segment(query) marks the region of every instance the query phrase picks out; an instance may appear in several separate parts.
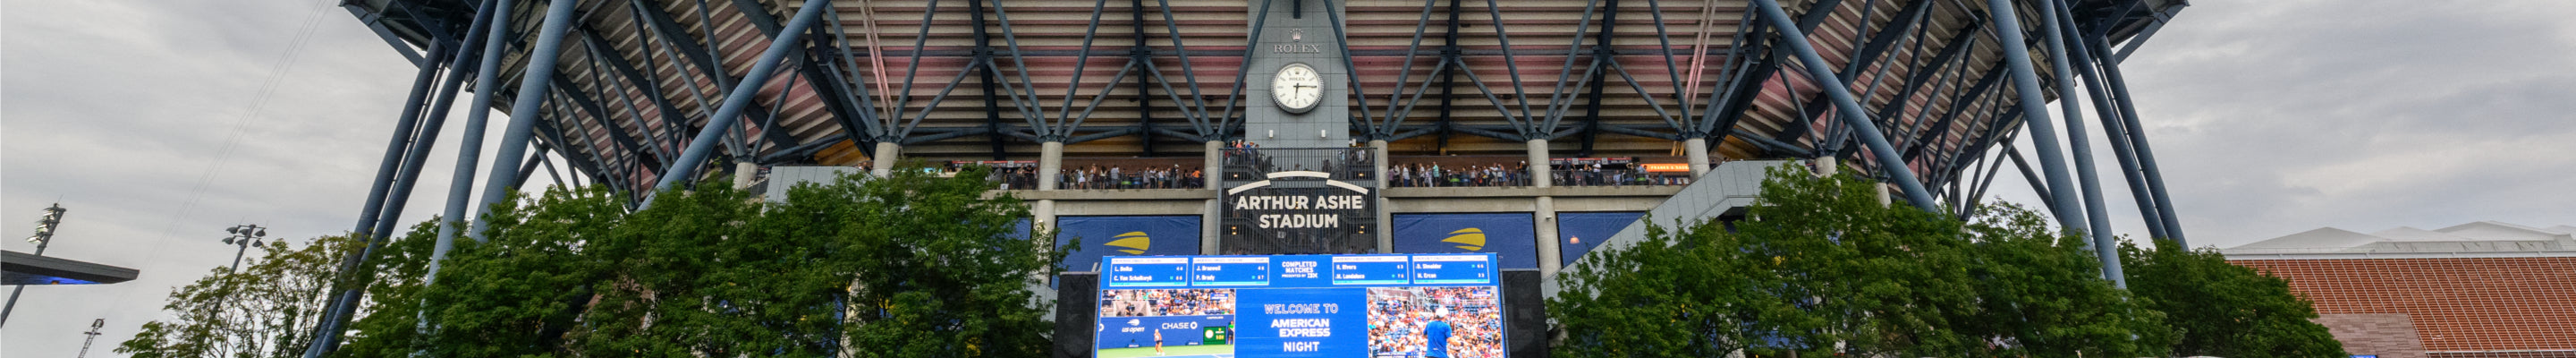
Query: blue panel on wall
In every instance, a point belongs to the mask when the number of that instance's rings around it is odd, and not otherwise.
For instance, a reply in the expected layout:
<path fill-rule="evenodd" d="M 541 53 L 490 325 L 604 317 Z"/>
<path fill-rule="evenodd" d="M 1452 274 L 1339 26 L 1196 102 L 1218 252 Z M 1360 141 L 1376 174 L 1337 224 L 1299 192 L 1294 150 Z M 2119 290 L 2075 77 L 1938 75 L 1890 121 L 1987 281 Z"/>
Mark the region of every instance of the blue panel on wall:
<path fill-rule="evenodd" d="M 1645 212 L 1564 212 L 1557 214 L 1561 255 L 1561 265 L 1570 264 L 1624 228 L 1644 217 Z"/>
<path fill-rule="evenodd" d="M 1063 216 L 1058 218 L 1057 246 L 1061 247 L 1075 239 L 1080 239 L 1080 247 L 1065 257 L 1065 267 L 1072 271 L 1090 271 L 1105 256 L 1158 255 L 1196 255 L 1200 253 L 1201 216 Z"/>
<path fill-rule="evenodd" d="M 1393 214 L 1393 253 L 1497 253 L 1503 268 L 1537 268 L 1537 260 L 1533 219 L 1530 213 L 1475 213 L 1471 214 Z"/>

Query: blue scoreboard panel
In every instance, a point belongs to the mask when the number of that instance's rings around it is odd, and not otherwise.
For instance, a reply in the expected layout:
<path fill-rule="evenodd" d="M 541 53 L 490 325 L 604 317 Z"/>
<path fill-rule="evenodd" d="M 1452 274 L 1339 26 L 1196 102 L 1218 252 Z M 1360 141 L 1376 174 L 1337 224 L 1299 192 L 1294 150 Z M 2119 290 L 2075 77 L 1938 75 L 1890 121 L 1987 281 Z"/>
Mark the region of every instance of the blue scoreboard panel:
<path fill-rule="evenodd" d="M 1268 357 L 1503 357 L 1504 339 L 1498 256 L 1488 253 L 1465 254 L 1208 256 L 1107 257 L 1099 299 L 1095 357 L 1263 358 Z"/>

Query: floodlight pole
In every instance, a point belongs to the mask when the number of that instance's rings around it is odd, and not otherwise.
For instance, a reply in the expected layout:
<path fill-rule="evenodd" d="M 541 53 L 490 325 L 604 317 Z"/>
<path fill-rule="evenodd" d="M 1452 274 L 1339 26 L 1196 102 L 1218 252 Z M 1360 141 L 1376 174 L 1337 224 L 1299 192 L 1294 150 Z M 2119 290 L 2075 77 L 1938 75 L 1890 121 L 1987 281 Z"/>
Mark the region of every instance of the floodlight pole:
<path fill-rule="evenodd" d="M 38 222 L 39 226 L 35 235 L 31 236 L 28 240 L 37 244 L 34 255 L 41 256 L 49 245 L 54 233 L 59 226 L 62 214 L 68 211 L 60 206 L 58 202 L 49 207 L 45 209 L 46 214 Z M 0 306 L 0 325 L 4 325 L 26 285 L 16 285 L 4 306 Z"/>
<path fill-rule="evenodd" d="M 257 225 L 249 225 L 238 225 L 225 230 L 233 235 L 223 239 L 223 243 L 236 245 L 238 249 L 234 260 L 228 273 L 238 273 L 239 267 L 248 247 L 259 246 L 264 247 L 265 228 Z"/>

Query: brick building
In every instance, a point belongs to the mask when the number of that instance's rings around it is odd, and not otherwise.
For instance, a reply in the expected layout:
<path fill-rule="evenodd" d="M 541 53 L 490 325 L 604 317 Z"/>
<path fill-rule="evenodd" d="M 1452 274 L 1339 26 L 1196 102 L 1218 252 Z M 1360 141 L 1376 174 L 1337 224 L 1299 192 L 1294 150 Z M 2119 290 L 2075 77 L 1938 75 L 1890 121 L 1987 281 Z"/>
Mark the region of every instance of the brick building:
<path fill-rule="evenodd" d="M 2320 322 L 2354 355 L 2388 358 L 2473 358 L 2576 357 L 2576 226 L 2539 228 L 2496 222 L 2477 222 L 2432 230 L 2403 227 L 2366 234 L 2334 228 L 2322 228 L 2222 250 L 2233 263 L 2287 279 L 2293 290 L 2315 302 Z"/>

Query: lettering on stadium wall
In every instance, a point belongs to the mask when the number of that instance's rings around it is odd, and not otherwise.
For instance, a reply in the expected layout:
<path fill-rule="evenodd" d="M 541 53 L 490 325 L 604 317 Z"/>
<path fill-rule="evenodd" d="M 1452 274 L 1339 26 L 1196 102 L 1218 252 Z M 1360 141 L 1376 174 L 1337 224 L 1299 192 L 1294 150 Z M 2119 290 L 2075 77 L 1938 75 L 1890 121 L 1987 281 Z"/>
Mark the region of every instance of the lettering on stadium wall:
<path fill-rule="evenodd" d="M 1293 211 L 1289 213 L 1263 213 L 1254 216 L 1255 226 L 1264 229 L 1299 228 L 1343 228 L 1343 211 L 1364 210 L 1368 201 L 1365 195 L 1323 195 L 1315 196 L 1293 195 L 1255 195 L 1231 197 L 1230 209 L 1240 212 L 1247 211 Z M 1307 211 L 1334 211 L 1319 213 Z"/>
<path fill-rule="evenodd" d="M 1343 253 L 1366 252 L 1375 247 L 1376 200 L 1374 194 L 1329 187 L 1267 187 L 1253 188 L 1225 196 L 1221 202 L 1225 223 L 1221 233 L 1226 241 L 1221 245 L 1229 252 L 1239 249 L 1248 254 Z"/>
<path fill-rule="evenodd" d="M 1312 44 L 1279 44 L 1271 46 L 1272 54 L 1321 54 L 1320 46 Z"/>

